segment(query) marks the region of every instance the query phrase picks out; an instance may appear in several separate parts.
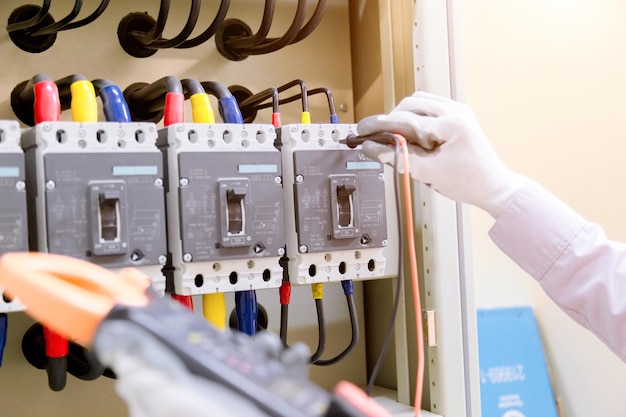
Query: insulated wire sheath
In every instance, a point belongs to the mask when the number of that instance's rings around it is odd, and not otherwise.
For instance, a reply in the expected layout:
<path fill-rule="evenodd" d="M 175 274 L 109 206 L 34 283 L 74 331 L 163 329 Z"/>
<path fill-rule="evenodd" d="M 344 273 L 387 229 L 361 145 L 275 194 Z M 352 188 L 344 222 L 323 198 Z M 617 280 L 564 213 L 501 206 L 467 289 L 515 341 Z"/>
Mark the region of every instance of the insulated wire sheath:
<path fill-rule="evenodd" d="M 278 112 L 278 108 L 279 104 L 282 104 L 279 99 L 279 90 L 275 87 L 271 87 L 264 90 L 249 97 L 240 103 L 239 105 L 242 110 L 248 107 L 252 107 L 258 109 L 259 107 L 254 105 L 266 100 L 271 97 L 272 99 L 271 103 L 266 103 L 263 108 L 272 107 L 274 113 Z"/>
<path fill-rule="evenodd" d="M 52 24 L 39 29 L 30 36 L 37 36 L 54 34 L 58 31 L 64 26 L 70 23 L 80 12 L 82 8 L 82 0 L 75 0 L 74 6 L 70 13 L 66 16 L 60 20 Z"/>
<path fill-rule="evenodd" d="M 414 237 L 410 235 L 406 242 L 407 246 L 407 253 L 410 265 L 410 273 L 412 288 L 412 296 L 414 304 L 414 315 L 416 330 L 416 343 L 417 355 L 414 406 L 414 416 L 419 417 L 423 393 L 424 365 L 425 361 L 424 354 L 424 340 L 418 272 Z M 398 134 L 394 134 L 395 146 L 394 171 L 395 175 L 394 181 L 398 211 L 402 200 L 398 199 L 399 193 L 398 172 L 400 149 L 402 150 L 404 172 L 402 173 L 404 193 L 404 207 L 406 218 L 406 229 L 412 232 L 414 227 L 413 220 L 413 211 L 411 195 L 411 185 L 409 153 L 406 139 Z M 398 309 L 400 292 L 398 290 L 403 279 L 397 285 L 396 297 L 393 308 L 392 319 L 386 333 L 384 344 L 367 387 L 367 392 L 371 395 L 376 376 L 378 372 L 384 356 L 383 352 L 387 349 Z M 402 232 L 400 212 L 398 212 L 399 233 Z M 399 241 L 402 255 L 405 242 L 403 238 Z M 399 261 L 401 273 L 404 267 L 402 260 Z"/>
<path fill-rule="evenodd" d="M 313 363 L 319 359 L 323 353 L 325 349 L 326 342 L 325 321 L 323 302 L 323 299 L 315 299 L 315 303 L 316 307 L 318 323 L 318 345 L 316 350 L 310 358 L 310 363 Z"/>
<path fill-rule="evenodd" d="M 346 298 L 349 310 L 351 325 L 351 340 L 349 345 L 340 353 L 336 356 L 332 358 L 328 359 L 319 359 L 313 362 L 313 364 L 321 366 L 327 366 L 335 364 L 342 360 L 346 356 L 355 348 L 358 342 L 359 338 L 359 326 L 357 313 L 353 294 L 348 294 Z"/>
<path fill-rule="evenodd" d="M 184 27 L 178 35 L 170 39 L 157 39 L 145 45 L 150 49 L 164 49 L 176 47 L 176 46 L 181 44 L 190 36 L 194 29 L 199 17 L 201 5 L 201 0 L 192 0 L 190 12 Z"/>
<path fill-rule="evenodd" d="M 265 2 L 263 14 L 259 28 L 256 33 L 251 36 L 247 37 L 234 38 L 227 42 L 231 48 L 236 50 L 254 47 L 265 40 L 270 30 L 275 9 L 275 0 L 266 0 Z"/>
<path fill-rule="evenodd" d="M 326 9 L 327 0 L 319 0 L 315 10 L 313 14 L 309 20 L 302 28 L 298 33 L 296 37 L 289 43 L 292 44 L 296 43 L 302 40 L 312 33 L 317 27 L 322 19 Z"/>
<path fill-rule="evenodd" d="M 304 22 L 306 15 L 306 0 L 298 0 L 298 2 L 295 16 L 291 24 L 283 36 L 279 38 L 268 38 L 253 47 L 247 48 L 241 48 L 240 50 L 243 54 L 254 55 L 266 54 L 269 53 L 274 52 L 290 44 L 297 35 Z"/>
<path fill-rule="evenodd" d="M 213 21 L 205 31 L 196 37 L 191 39 L 186 40 L 180 44 L 175 46 L 175 48 L 182 49 L 190 48 L 195 47 L 205 42 L 213 36 L 216 32 L 225 19 L 230 6 L 230 0 L 222 0 Z"/>
<path fill-rule="evenodd" d="M 102 0 L 100 4 L 94 12 L 90 15 L 83 19 L 76 22 L 69 23 L 60 29 L 58 31 L 73 29 L 84 26 L 94 21 L 103 14 L 103 13 L 108 6 L 111 0 Z"/>
<path fill-rule="evenodd" d="M 287 346 L 287 338 L 288 320 L 289 304 L 281 304 L 280 321 L 280 333 L 279 331 L 280 338 L 283 344 L 283 346 Z"/>
<path fill-rule="evenodd" d="M 315 88 L 316 89 L 307 90 L 306 95 L 309 96 L 324 93 L 327 97 L 330 115 L 336 115 L 336 109 L 334 99 L 331 90 L 325 87 Z M 254 109 L 259 110 L 274 106 L 274 103 L 263 103 L 266 98 L 260 100 L 252 101 L 253 96 L 246 100 L 241 103 L 241 107 L 245 108 L 251 105 Z M 298 100 L 302 98 L 302 93 L 282 99 L 280 99 L 278 103 L 280 105 L 287 104 Z"/>
<path fill-rule="evenodd" d="M 419 417 L 422 399 L 423 389 L 424 367 L 424 338 L 420 296 L 419 289 L 417 262 L 414 237 L 412 235 L 408 240 L 408 253 L 410 264 L 412 291 L 416 328 L 416 341 L 417 353 L 416 376 L 414 404 L 414 409 L 415 417 Z M 413 231 L 413 212 L 411 196 L 411 183 L 409 167 L 409 153 L 406 139 L 397 134 L 395 136 L 403 150 L 403 165 L 405 168 L 403 178 L 405 197 L 405 207 L 407 223 L 407 230 Z"/>
<path fill-rule="evenodd" d="M 47 15 L 51 5 L 51 0 L 44 0 L 39 12 L 31 18 L 25 21 L 21 22 L 17 22 L 6 26 L 6 31 L 10 33 L 11 32 L 30 29 L 40 23 Z"/>
<path fill-rule="evenodd" d="M 149 33 L 143 33 L 139 32 L 134 34 L 138 41 L 144 45 L 148 45 L 160 38 L 164 30 L 167 19 L 169 13 L 170 5 L 170 0 L 161 0 L 160 5 L 159 12 L 156 21 L 155 25 Z"/>

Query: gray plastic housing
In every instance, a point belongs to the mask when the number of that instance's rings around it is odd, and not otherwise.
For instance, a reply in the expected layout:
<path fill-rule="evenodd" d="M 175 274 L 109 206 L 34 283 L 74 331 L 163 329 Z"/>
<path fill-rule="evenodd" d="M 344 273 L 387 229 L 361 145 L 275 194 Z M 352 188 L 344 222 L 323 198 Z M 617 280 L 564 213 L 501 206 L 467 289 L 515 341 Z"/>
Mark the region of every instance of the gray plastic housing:
<path fill-rule="evenodd" d="M 156 291 L 162 293 L 165 289 L 165 279 L 161 270 L 166 261 L 166 224 L 162 156 L 156 146 L 157 130 L 153 123 L 80 122 L 44 122 L 24 132 L 20 143 L 25 152 L 27 171 L 26 178 L 30 225 L 30 242 L 32 250 L 66 255 L 86 260 L 110 269 L 133 266 L 145 272 L 151 279 Z"/>
<path fill-rule="evenodd" d="M 338 141 L 350 134 L 356 134 L 356 125 L 340 124 L 299 124 L 283 126 L 279 131 L 283 164 L 283 179 L 285 191 L 285 216 L 290 279 L 293 284 L 307 284 L 346 280 L 359 280 L 379 278 L 388 276 L 384 250 L 388 242 L 384 166 L 366 156 L 359 147 L 351 149 Z"/>
<path fill-rule="evenodd" d="M 28 251 L 28 227 L 26 198 L 24 154 L 20 146 L 20 130 L 18 122 L 2 120 L 0 124 L 0 255 L 10 252 L 23 251 Z M 3 291 L 0 286 L 0 313 L 23 310 L 24 306 L 15 299 L 11 300 L 3 296 Z"/>
<path fill-rule="evenodd" d="M 224 292 L 280 287 L 282 280 L 282 268 L 278 262 L 285 252 L 284 216 L 281 154 L 274 146 L 276 135 L 273 125 L 256 124 L 174 124 L 159 131 L 158 145 L 166 161 L 166 190 L 168 225 L 168 240 L 174 277 L 175 292 L 184 295 Z"/>

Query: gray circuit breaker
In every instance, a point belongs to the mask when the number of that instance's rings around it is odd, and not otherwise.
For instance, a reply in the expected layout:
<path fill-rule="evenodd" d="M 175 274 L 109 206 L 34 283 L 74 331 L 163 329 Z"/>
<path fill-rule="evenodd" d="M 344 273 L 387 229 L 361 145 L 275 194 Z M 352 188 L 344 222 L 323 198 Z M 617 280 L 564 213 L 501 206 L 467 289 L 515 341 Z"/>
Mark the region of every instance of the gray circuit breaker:
<path fill-rule="evenodd" d="M 176 293 L 186 295 L 280 287 L 282 280 L 282 268 L 279 262 L 285 251 L 285 246 L 281 154 L 274 146 L 276 134 L 273 126 L 261 124 L 174 124 L 159 131 L 158 145 L 167 160 L 166 190 L 168 225 L 168 237 Z"/>
<path fill-rule="evenodd" d="M 334 281 L 381 278 L 388 275 L 384 250 L 388 243 L 384 166 L 368 157 L 358 147 L 352 150 L 338 141 L 357 130 L 355 125 L 337 124 L 298 124 L 283 126 L 279 132 L 283 162 L 283 179 L 285 190 L 285 217 L 290 278 L 292 283 L 303 284 Z"/>
<path fill-rule="evenodd" d="M 110 269 L 132 266 L 140 269 L 152 278 L 155 290 L 162 293 L 165 288 L 165 279 L 161 270 L 166 261 L 166 226 L 162 155 L 156 146 L 157 130 L 153 123 L 77 122 L 44 122 L 23 133 L 21 145 L 25 152 L 27 171 L 26 181 L 31 229 L 29 235 L 32 250 L 66 255 L 86 260 Z"/>
<path fill-rule="evenodd" d="M 20 146 L 20 133 L 19 124 L 14 121 L 0 121 L 0 256 L 4 253 L 29 250 L 27 233 L 28 229 L 27 215 L 24 158 L 23 152 Z M 3 294 L 2 288 L 0 288 L 0 313 L 21 310 L 25 308 L 16 300 L 10 299 Z"/>

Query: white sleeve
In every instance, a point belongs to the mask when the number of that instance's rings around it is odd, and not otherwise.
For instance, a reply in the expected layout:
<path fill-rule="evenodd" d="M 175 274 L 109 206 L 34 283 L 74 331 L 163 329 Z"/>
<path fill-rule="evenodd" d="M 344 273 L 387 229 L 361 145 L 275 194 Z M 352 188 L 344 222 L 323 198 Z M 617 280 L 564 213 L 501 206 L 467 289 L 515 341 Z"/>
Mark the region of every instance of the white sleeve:
<path fill-rule="evenodd" d="M 600 226 L 587 221 L 560 200 L 536 183 L 532 182 L 519 191 L 509 206 L 498 218 L 489 234 L 498 247 L 539 282 L 545 291 L 568 315 L 589 329 L 623 360 L 626 361 L 626 244 L 609 240 Z"/>

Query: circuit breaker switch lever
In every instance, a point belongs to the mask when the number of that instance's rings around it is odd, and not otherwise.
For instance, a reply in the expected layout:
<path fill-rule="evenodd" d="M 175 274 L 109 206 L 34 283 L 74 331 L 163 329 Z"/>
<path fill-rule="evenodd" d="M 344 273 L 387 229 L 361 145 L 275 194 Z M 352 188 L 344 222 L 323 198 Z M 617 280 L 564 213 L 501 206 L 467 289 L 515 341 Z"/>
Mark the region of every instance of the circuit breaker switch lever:
<path fill-rule="evenodd" d="M 232 189 L 227 190 L 226 196 L 227 198 L 227 222 L 228 224 L 227 229 L 229 235 L 233 235 L 242 234 L 244 231 L 244 220 L 245 212 L 244 199 L 246 195 L 246 187 L 237 187 Z"/>
<path fill-rule="evenodd" d="M 342 184 L 337 187 L 337 201 L 338 219 L 338 223 L 339 227 L 352 227 L 353 221 L 353 205 L 352 194 L 356 191 L 356 187 L 352 184 Z"/>
<path fill-rule="evenodd" d="M 119 194 L 114 192 L 104 192 L 99 194 L 98 199 L 100 223 L 100 237 L 101 241 L 110 242 L 119 240 Z"/>

